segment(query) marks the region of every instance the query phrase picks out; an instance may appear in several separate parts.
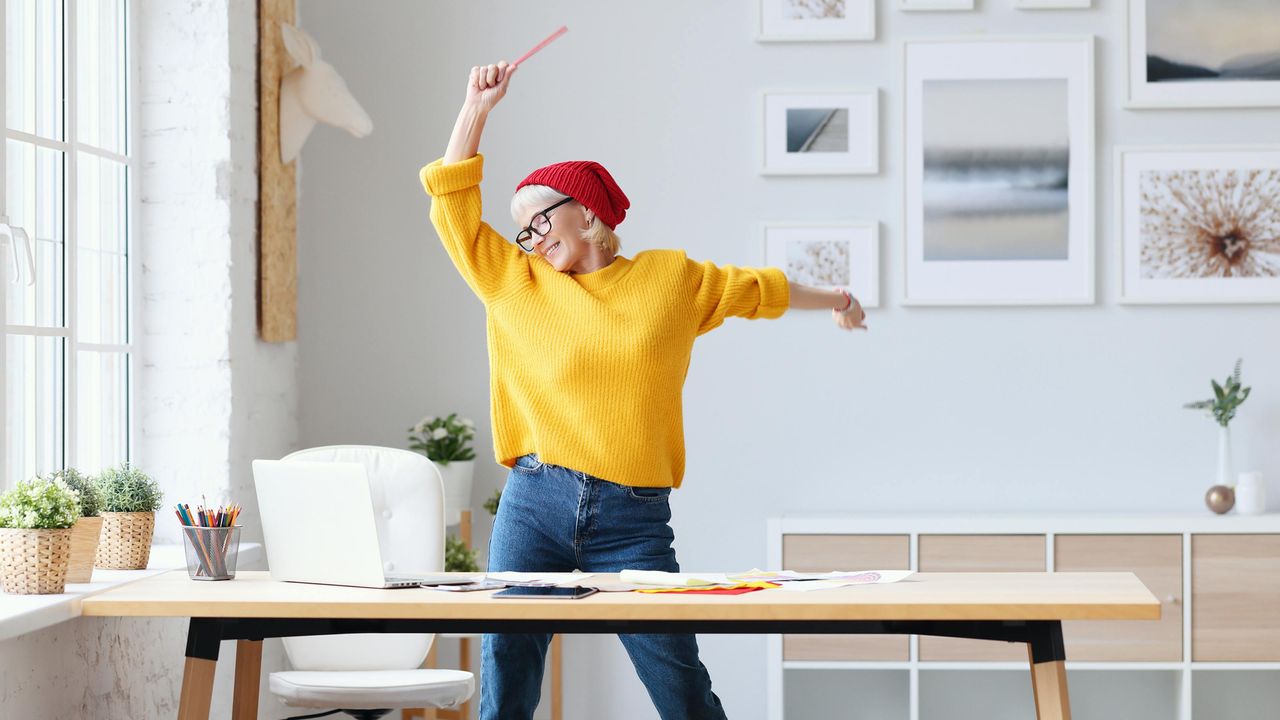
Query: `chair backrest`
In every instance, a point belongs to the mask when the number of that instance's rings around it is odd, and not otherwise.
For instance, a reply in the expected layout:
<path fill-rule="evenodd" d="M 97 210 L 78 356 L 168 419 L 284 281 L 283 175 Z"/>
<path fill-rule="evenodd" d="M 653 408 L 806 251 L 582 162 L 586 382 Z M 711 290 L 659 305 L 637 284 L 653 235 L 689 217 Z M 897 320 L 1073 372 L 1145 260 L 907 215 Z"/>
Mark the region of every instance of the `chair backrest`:
<path fill-rule="evenodd" d="M 372 446 L 340 445 L 301 450 L 284 457 L 285 461 L 331 462 L 358 462 L 364 464 L 368 475 L 379 543 L 385 572 L 393 576 L 397 571 L 438 572 L 444 570 L 444 506 L 442 478 L 436 466 L 423 455 L 399 449 Z M 293 669 L 314 671 L 410 669 L 421 666 L 435 636 L 431 634 L 351 634 L 345 635 L 293 637 L 282 640 Z"/>

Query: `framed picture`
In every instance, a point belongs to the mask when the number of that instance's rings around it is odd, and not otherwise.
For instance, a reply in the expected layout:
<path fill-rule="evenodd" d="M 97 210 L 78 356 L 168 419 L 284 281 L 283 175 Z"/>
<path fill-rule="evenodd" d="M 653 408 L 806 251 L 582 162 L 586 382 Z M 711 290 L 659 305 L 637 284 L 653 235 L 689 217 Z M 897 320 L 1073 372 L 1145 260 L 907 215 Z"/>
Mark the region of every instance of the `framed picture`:
<path fill-rule="evenodd" d="M 974 0 L 898 0 L 898 8 L 903 11 L 966 11 L 975 9 Z"/>
<path fill-rule="evenodd" d="M 1082 9 L 1092 7 L 1092 0 L 1014 0 L 1013 6 L 1018 9 Z"/>
<path fill-rule="evenodd" d="M 1273 0 L 1128 0 L 1128 106 L 1137 108 L 1178 107 L 1247 107 L 1280 106 L 1280 3 Z"/>
<path fill-rule="evenodd" d="M 1093 101 L 1093 38 L 1036 38 L 911 40 L 904 42 L 902 62 L 904 110 L 904 305 L 1088 304 L 1094 301 L 1093 205 L 1094 106 Z"/>
<path fill-rule="evenodd" d="M 781 41 L 844 41 L 871 40 L 875 39 L 875 0 L 760 0 L 760 22 L 757 40 L 762 42 Z"/>
<path fill-rule="evenodd" d="M 879 307 L 879 227 L 877 222 L 852 221 L 838 224 L 765 224 L 764 229 L 764 257 L 766 266 L 782 268 L 790 281 L 825 289 L 844 288 L 855 296 L 865 309 Z"/>
<path fill-rule="evenodd" d="M 763 151 L 762 174 L 876 174 L 879 168 L 879 108 L 878 89 L 871 88 L 836 92 L 766 92 L 763 96 Z"/>
<path fill-rule="evenodd" d="M 1115 186 L 1122 273 L 1120 301 L 1130 303 L 1280 303 L 1280 145 L 1244 147 L 1223 146 L 1141 147 L 1117 147 L 1115 151 Z"/>

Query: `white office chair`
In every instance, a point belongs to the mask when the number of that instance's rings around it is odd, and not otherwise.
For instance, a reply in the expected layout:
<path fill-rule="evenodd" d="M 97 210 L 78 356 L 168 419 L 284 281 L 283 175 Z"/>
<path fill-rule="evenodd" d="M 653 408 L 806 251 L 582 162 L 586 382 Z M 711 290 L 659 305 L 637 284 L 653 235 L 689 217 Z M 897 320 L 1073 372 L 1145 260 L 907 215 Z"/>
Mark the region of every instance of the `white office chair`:
<path fill-rule="evenodd" d="M 343 712 L 360 720 L 375 720 L 399 708 L 452 708 L 467 700 L 474 692 L 473 673 L 442 669 L 420 669 L 434 640 L 434 634 L 374 634 L 287 637 L 282 641 L 294 670 L 271 673 L 269 688 L 286 706 L 328 711 L 294 718 L 311 718 Z M 298 451 L 287 456 L 285 461 L 360 462 L 366 466 L 385 571 L 410 570 L 433 572 L 444 570 L 444 507 L 442 481 L 437 467 L 423 455 L 399 449 L 369 446 L 329 446 Z"/>

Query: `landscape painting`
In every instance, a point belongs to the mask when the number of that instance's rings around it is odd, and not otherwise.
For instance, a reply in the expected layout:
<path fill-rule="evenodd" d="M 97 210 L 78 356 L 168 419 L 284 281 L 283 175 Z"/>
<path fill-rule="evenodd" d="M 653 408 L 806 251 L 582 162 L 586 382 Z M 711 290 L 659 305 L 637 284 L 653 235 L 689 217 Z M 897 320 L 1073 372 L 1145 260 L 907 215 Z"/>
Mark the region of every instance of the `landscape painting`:
<path fill-rule="evenodd" d="M 1243 106 L 1280 105 L 1280 3 L 1275 0 L 1130 0 L 1130 98 L 1132 104 L 1164 106 Z"/>

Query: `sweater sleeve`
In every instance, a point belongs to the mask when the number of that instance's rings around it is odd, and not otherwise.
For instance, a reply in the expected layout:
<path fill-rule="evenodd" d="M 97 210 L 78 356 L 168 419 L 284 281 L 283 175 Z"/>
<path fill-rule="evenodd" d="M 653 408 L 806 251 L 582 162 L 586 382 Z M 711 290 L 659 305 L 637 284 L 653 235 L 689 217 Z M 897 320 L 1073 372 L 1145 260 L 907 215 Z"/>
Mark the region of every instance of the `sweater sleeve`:
<path fill-rule="evenodd" d="M 699 262 L 685 258 L 686 287 L 690 288 L 698 323 L 697 334 L 701 335 L 721 325 L 729 315 L 751 319 L 780 317 L 789 306 L 789 283 L 784 273 L 778 268 L 744 268 L 731 265 L 718 266 L 709 261 Z"/>
<path fill-rule="evenodd" d="M 482 205 L 479 184 L 483 175 L 483 155 L 444 166 L 441 158 L 422 168 L 419 178 L 425 190 L 432 198 L 430 217 L 444 247 L 463 279 L 478 297 L 487 304 L 531 278 L 528 260 L 517 246 L 503 237 L 481 220 Z"/>

